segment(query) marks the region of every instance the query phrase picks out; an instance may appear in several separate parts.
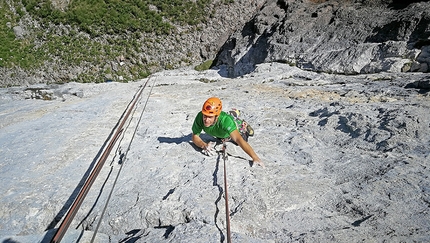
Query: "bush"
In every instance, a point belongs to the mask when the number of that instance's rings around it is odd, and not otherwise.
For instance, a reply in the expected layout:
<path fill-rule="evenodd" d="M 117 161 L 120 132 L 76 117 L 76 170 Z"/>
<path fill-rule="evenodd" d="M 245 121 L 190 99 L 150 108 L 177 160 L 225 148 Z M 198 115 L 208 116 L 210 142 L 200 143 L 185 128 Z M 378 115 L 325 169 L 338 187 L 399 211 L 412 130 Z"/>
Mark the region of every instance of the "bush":
<path fill-rule="evenodd" d="M 212 66 L 213 60 L 208 60 L 202 63 L 203 64 L 197 65 L 194 69 L 197 71 L 202 71 L 207 70 Z"/>

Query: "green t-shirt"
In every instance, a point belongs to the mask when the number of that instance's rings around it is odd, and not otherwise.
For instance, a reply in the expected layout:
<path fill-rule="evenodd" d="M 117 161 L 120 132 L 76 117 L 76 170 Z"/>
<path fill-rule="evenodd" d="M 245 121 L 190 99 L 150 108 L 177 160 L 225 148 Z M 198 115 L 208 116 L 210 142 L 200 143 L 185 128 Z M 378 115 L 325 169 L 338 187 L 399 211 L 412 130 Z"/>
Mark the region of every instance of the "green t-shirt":
<path fill-rule="evenodd" d="M 226 138 L 230 137 L 231 132 L 238 129 L 236 124 L 232 116 L 228 115 L 226 112 L 222 111 L 218 118 L 217 122 L 213 125 L 209 127 L 205 127 L 203 121 L 203 116 L 202 112 L 199 112 L 196 117 L 193 124 L 192 129 L 193 134 L 199 135 L 200 134 L 202 130 L 206 133 L 212 136 L 219 138 Z"/>

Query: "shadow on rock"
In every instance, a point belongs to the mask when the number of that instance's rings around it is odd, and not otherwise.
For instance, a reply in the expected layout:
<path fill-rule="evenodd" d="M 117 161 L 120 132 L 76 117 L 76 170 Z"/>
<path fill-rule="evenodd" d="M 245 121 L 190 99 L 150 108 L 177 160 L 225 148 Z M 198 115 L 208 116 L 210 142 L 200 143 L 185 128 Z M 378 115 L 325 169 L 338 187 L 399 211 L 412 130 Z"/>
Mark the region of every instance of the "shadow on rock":
<path fill-rule="evenodd" d="M 161 143 L 171 143 L 180 144 L 184 142 L 190 142 L 192 138 L 191 133 L 190 134 L 180 137 L 170 138 L 172 137 L 158 137 L 158 141 Z"/>
<path fill-rule="evenodd" d="M 406 85 L 405 88 L 409 88 L 418 89 L 420 90 L 418 92 L 422 94 L 427 93 L 430 91 L 430 80 L 417 80 L 419 81 L 415 81 Z"/>
<path fill-rule="evenodd" d="M 192 141 L 192 135 L 190 132 L 190 134 L 179 137 L 158 137 L 157 140 L 161 143 L 167 143 L 171 144 L 173 143 L 178 145 L 182 143 L 188 143 L 197 151 L 201 151 L 201 148 L 197 147 Z M 215 141 L 214 138 L 206 134 L 200 134 L 200 137 L 205 141 Z"/>

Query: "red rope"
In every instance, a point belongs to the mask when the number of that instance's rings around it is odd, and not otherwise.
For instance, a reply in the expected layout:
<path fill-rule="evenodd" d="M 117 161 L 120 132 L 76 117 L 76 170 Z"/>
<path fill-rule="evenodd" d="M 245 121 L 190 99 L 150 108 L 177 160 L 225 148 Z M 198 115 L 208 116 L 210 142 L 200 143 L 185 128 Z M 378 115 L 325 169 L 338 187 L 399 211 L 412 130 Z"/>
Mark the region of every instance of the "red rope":
<path fill-rule="evenodd" d="M 224 140 L 222 149 L 223 151 L 224 169 L 224 176 L 225 202 L 226 219 L 227 229 L 227 243 L 231 243 L 231 239 L 230 222 L 230 214 L 228 202 L 228 191 L 227 178 L 226 161 L 228 158 L 226 152 L 226 144 Z"/>
<path fill-rule="evenodd" d="M 51 243 L 59 243 L 65 234 L 82 203 L 103 166 L 123 129 L 122 128 L 124 125 L 139 98 L 147 84 L 149 80 L 149 78 L 145 84 L 134 98 L 132 104 L 129 108 L 125 116 L 120 124 L 108 146 L 101 156 L 95 167 L 89 176 L 76 198 L 58 229 L 52 238 Z"/>

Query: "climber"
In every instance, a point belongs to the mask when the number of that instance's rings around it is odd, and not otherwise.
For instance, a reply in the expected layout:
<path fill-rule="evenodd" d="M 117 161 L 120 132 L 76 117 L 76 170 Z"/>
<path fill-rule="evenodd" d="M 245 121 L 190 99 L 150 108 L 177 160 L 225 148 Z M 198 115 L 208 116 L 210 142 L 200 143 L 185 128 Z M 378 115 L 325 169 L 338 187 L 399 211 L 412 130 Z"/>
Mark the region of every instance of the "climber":
<path fill-rule="evenodd" d="M 235 117 L 226 113 L 227 112 L 222 111 L 222 103 L 220 99 L 216 97 L 211 97 L 204 102 L 202 109 L 203 110 L 196 115 L 192 128 L 192 142 L 198 147 L 202 149 L 202 153 L 206 155 L 211 156 L 216 154 L 215 146 L 217 142 L 204 142 L 199 136 L 202 130 L 206 133 L 223 141 L 227 141 L 231 140 L 242 148 L 252 159 L 253 163 L 257 164 L 264 167 L 263 163 L 254 151 L 247 141 L 248 136 L 252 136 L 253 132 L 252 128 L 242 120 L 239 122 L 242 129 L 239 129 L 235 121 Z"/>

